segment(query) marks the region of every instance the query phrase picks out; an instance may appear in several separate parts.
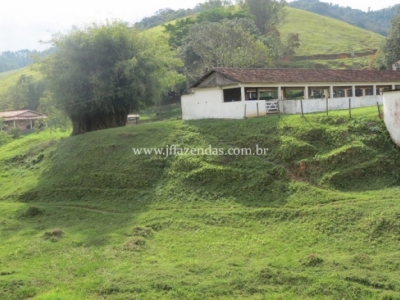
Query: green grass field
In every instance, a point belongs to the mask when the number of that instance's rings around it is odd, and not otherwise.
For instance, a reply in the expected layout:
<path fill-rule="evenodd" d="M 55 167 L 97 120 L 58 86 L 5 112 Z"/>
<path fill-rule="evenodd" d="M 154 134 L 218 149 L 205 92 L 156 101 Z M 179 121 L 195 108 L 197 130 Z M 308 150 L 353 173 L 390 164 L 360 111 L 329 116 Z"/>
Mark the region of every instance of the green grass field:
<path fill-rule="evenodd" d="M 44 131 L 6 142 L 0 148 L 0 299 L 316 299 L 400 299 L 400 279 L 398 263 L 400 230 L 399 179 L 400 172 L 399 149 L 393 145 L 374 107 L 353 110 L 353 118 L 349 120 L 347 111 L 301 116 L 272 116 L 241 120 L 206 120 L 187 122 L 179 120 L 167 120 L 100 131 L 72 137 L 65 133 Z M 134 155 L 132 148 L 164 148 L 170 145 L 185 148 L 223 148 L 269 148 L 265 155 L 181 155 L 164 157 L 157 155 Z"/>

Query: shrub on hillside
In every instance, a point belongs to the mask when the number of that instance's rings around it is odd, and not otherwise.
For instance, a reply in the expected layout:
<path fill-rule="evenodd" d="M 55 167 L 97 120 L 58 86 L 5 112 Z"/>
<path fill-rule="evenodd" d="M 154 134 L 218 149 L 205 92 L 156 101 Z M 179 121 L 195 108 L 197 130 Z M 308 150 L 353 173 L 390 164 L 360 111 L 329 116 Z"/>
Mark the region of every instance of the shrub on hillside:
<path fill-rule="evenodd" d="M 19 137 L 20 135 L 20 131 L 21 131 L 19 127 L 15 127 L 11 129 L 10 132 L 13 138 L 15 139 Z"/>
<path fill-rule="evenodd" d="M 45 239 L 50 240 L 53 242 L 55 242 L 64 235 L 64 233 L 61 229 L 57 228 L 56 227 L 53 231 L 49 232 L 45 232 L 44 237 Z"/>
<path fill-rule="evenodd" d="M 303 266 L 312 267 L 317 266 L 323 263 L 325 261 L 322 258 L 313 253 L 312 253 L 306 258 L 301 260 L 301 262 Z"/>
<path fill-rule="evenodd" d="M 34 206 L 30 206 L 25 212 L 23 215 L 23 216 L 31 218 L 29 217 L 35 217 L 41 214 L 42 214 L 42 212 L 39 208 Z"/>
<path fill-rule="evenodd" d="M 12 141 L 12 139 L 11 135 L 8 134 L 4 132 L 0 132 L 0 146 L 1 146 L 8 143 Z"/>
<path fill-rule="evenodd" d="M 146 240 L 142 237 L 136 237 L 138 238 L 134 238 L 127 241 L 124 246 L 124 249 L 130 251 L 137 251 L 141 250 L 146 243 Z"/>

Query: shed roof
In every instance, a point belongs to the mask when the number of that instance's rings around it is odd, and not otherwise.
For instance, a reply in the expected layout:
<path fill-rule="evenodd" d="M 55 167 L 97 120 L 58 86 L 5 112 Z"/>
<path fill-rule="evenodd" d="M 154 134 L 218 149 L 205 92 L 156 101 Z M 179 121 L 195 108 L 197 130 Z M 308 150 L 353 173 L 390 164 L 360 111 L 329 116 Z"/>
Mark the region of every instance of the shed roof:
<path fill-rule="evenodd" d="M 15 120 L 24 120 L 43 119 L 48 117 L 45 115 L 35 111 L 29 110 L 15 110 L 13 111 L 8 111 L 0 112 L 0 118 L 5 117 L 6 121 Z"/>
<path fill-rule="evenodd" d="M 231 83 L 295 83 L 324 82 L 345 83 L 358 82 L 375 83 L 396 82 L 400 82 L 400 72 L 391 70 L 339 70 L 317 69 L 269 69 L 261 68 L 257 69 L 235 68 L 217 68 L 208 73 L 192 86 L 195 87 L 201 87 L 203 82 L 215 73 L 221 75 L 225 78 L 229 79 Z"/>

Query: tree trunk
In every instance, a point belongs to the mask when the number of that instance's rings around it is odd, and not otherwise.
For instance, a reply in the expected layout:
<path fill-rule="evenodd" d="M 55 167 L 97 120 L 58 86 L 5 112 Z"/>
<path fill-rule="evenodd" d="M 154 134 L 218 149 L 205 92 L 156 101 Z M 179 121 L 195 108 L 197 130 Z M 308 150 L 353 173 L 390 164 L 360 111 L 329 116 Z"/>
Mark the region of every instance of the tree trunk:
<path fill-rule="evenodd" d="M 119 112 L 119 113 L 104 115 L 105 114 L 89 115 L 85 115 L 79 118 L 75 117 L 70 117 L 73 125 L 73 130 L 72 135 L 77 135 L 82 134 L 88 132 L 110 128 L 117 127 L 121 127 L 126 125 L 128 112 Z"/>

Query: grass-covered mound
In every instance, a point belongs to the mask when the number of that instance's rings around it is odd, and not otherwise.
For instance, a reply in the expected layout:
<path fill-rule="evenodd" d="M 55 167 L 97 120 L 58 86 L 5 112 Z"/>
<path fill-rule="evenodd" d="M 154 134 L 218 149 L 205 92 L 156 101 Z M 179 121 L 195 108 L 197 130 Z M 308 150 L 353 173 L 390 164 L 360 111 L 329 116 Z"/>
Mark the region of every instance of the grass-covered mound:
<path fill-rule="evenodd" d="M 0 298 L 9 299 L 156 299 L 204 299 L 212 298 L 233 299 L 395 299 L 400 297 L 400 279 L 397 260 L 400 232 L 398 196 L 399 152 L 390 140 L 382 122 L 376 116 L 375 108 L 354 110 L 352 120 L 343 111 L 328 117 L 323 115 L 268 117 L 243 120 L 164 121 L 95 132 L 73 137 L 63 137 L 58 133 L 34 134 L 0 146 L 0 239 Z M 164 157 L 156 155 L 134 155 L 132 148 L 164 148 L 168 145 L 191 148 L 257 148 L 269 148 L 266 155 L 233 156 L 184 155 Z"/>

